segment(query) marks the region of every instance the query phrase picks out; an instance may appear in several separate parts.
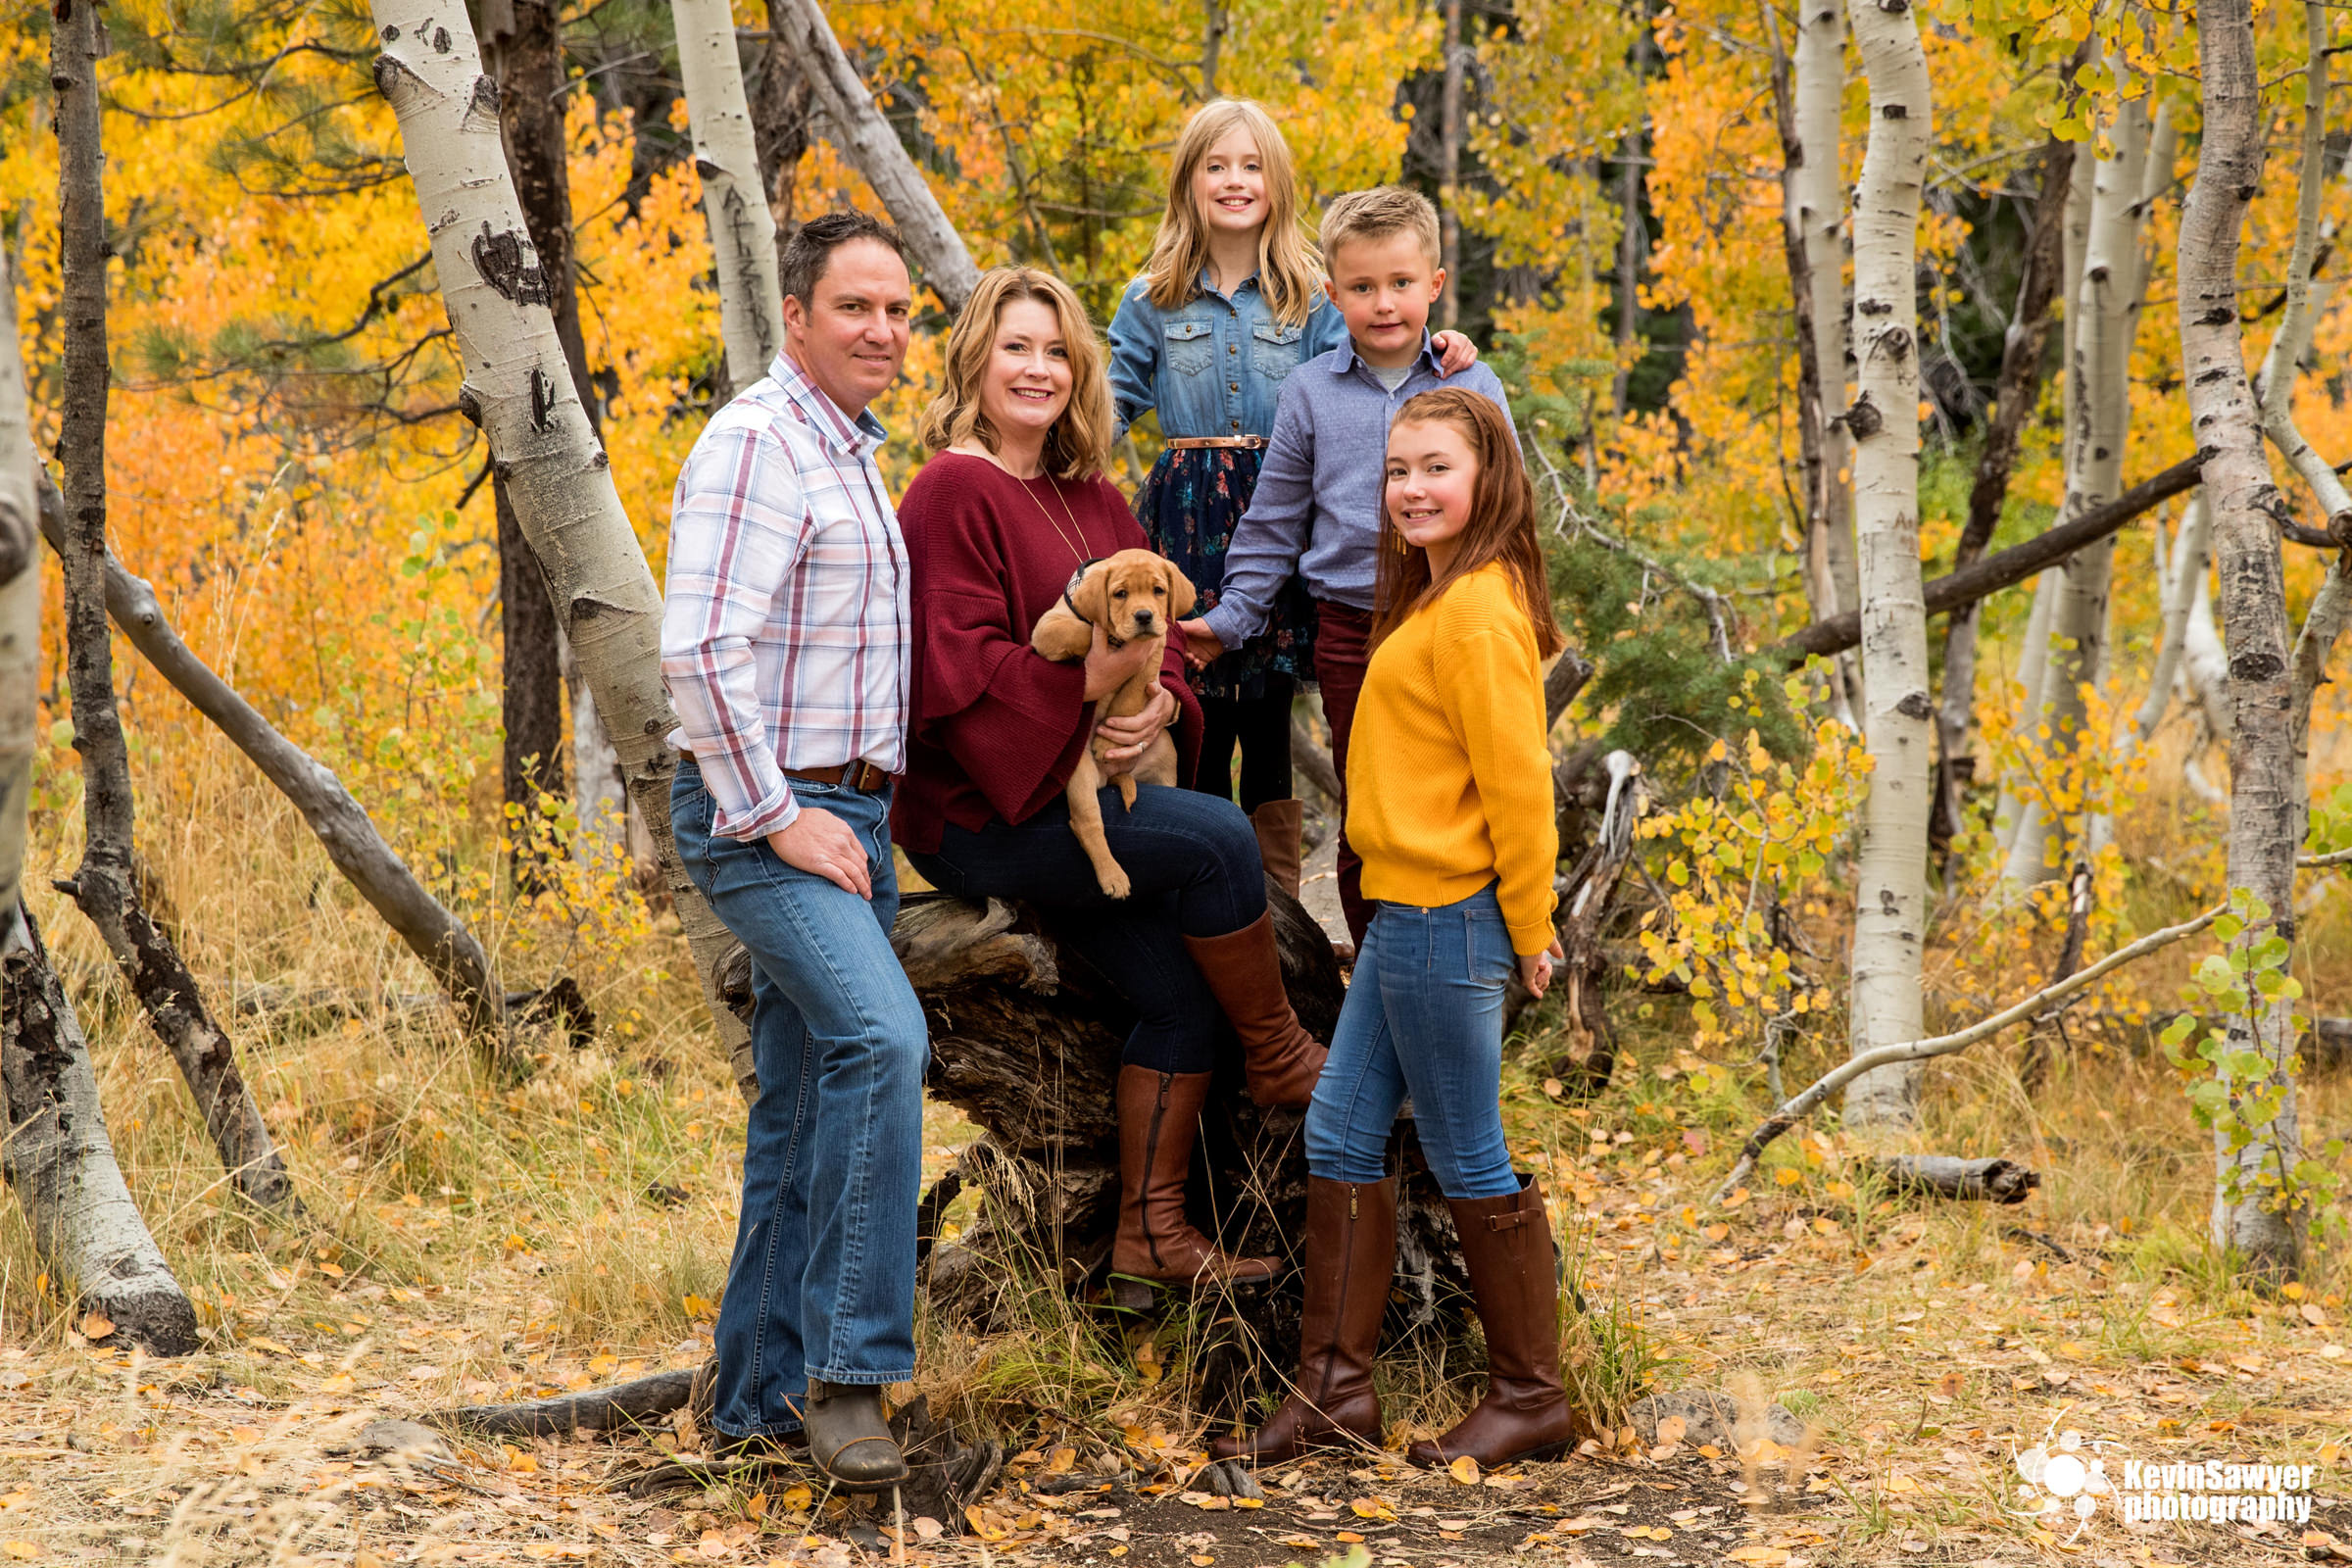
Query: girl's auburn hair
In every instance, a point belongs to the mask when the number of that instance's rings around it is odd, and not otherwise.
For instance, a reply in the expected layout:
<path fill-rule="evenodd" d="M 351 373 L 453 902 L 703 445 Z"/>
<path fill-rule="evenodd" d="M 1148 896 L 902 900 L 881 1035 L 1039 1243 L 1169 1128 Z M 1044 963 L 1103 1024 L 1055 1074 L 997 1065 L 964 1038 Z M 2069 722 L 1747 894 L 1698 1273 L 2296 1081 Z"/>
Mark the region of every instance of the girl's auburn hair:
<path fill-rule="evenodd" d="M 1540 658 L 1550 659 L 1566 645 L 1552 607 L 1546 567 L 1538 537 L 1536 499 L 1511 422 L 1488 397 L 1464 388 L 1439 388 L 1416 394 L 1403 404 L 1392 421 L 1392 431 L 1409 424 L 1446 424 L 1463 434 L 1476 465 L 1470 514 L 1452 564 L 1434 580 L 1427 551 L 1406 543 L 1384 500 L 1376 575 L 1374 648 L 1453 583 L 1498 561 L 1508 568 L 1534 630 Z"/>
<path fill-rule="evenodd" d="M 942 390 L 921 416 L 917 434 L 926 449 L 935 452 L 976 439 L 991 452 L 999 450 L 1000 438 L 982 411 L 980 386 L 1004 309 L 1016 300 L 1034 300 L 1054 312 L 1072 375 L 1069 404 L 1048 433 L 1043 458 L 1046 470 L 1058 479 L 1087 480 L 1103 473 L 1110 455 L 1113 416 L 1102 348 L 1082 303 L 1068 285 L 1050 273 L 1030 268 L 999 268 L 984 274 L 952 328 L 946 348 Z"/>
<path fill-rule="evenodd" d="M 1258 244 L 1258 285 L 1276 318 L 1286 326 L 1303 325 L 1320 292 L 1321 259 L 1300 221 L 1293 159 L 1277 123 L 1261 106 L 1250 100 L 1218 99 L 1198 110 L 1179 136 L 1171 162 L 1166 206 L 1144 275 L 1151 303 L 1163 311 L 1177 309 L 1199 296 L 1200 274 L 1208 260 L 1207 229 L 1192 185 L 1200 167 L 1218 140 L 1235 128 L 1247 132 L 1255 143 L 1265 182 L 1268 214 Z"/>

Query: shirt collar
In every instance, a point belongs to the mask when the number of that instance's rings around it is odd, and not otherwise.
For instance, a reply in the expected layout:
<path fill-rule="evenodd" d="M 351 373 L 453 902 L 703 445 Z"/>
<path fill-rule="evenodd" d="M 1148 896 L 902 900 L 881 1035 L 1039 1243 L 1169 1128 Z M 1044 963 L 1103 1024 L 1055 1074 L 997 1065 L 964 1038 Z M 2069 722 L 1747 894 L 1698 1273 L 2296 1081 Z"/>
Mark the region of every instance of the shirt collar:
<path fill-rule="evenodd" d="M 1198 286 L 1201 292 L 1230 300 L 1238 297 L 1246 290 L 1257 286 L 1259 274 L 1254 269 L 1228 293 L 1220 295 L 1214 286 L 1212 269 L 1205 263 L 1200 270 Z"/>
<path fill-rule="evenodd" d="M 888 440 L 888 430 L 867 408 L 852 418 L 803 371 L 786 351 L 778 350 L 768 372 L 788 399 L 815 424 L 825 439 L 842 457 L 864 457 L 879 449 Z"/>
<path fill-rule="evenodd" d="M 1348 375 L 1360 364 L 1368 372 L 1374 368 L 1358 355 L 1351 336 L 1346 340 L 1333 363 L 1331 370 L 1334 375 Z M 1434 372 L 1439 365 L 1429 332 L 1424 329 L 1419 353 L 1411 367 L 1415 368 L 1428 368 Z"/>

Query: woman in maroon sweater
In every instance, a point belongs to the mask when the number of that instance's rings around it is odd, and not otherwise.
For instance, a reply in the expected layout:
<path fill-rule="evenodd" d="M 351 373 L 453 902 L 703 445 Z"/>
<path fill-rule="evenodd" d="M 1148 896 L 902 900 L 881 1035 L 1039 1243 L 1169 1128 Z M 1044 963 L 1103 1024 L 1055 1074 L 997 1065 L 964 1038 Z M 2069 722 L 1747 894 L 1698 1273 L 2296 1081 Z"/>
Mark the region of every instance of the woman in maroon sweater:
<path fill-rule="evenodd" d="M 1146 785 L 1129 810 L 1112 788 L 1102 794 L 1106 842 L 1134 885 L 1126 900 L 1107 899 L 1069 825 L 1063 790 L 1096 726 L 1093 704 L 1133 675 L 1150 645 L 1096 646 L 1083 662 L 1050 662 L 1028 646 L 1032 627 L 1088 562 L 1148 543 L 1119 492 L 1102 475 L 1113 421 L 1101 350 L 1080 303 L 1060 280 L 1028 269 L 987 273 L 954 328 L 947 351 L 946 389 L 925 416 L 921 436 L 934 453 L 898 509 L 910 560 L 914 644 L 909 758 L 893 811 L 894 835 L 924 878 L 957 897 L 1023 900 L 1137 1008 L 1117 1084 L 1123 1199 L 1111 1264 L 1116 1292 L 1133 1300 L 1140 1280 L 1189 1286 L 1200 1279 L 1270 1276 L 1272 1262 L 1223 1254 L 1184 1217 L 1184 1186 L 1223 1018 L 1230 1018 L 1246 1049 L 1250 1096 L 1261 1104 L 1305 1105 L 1326 1052 L 1299 1027 L 1283 991 L 1254 829 L 1224 798 Z M 1102 723 L 1128 759 L 1171 726 L 1186 775 L 1198 757 L 1201 719 L 1174 646 L 1162 655 L 1159 691 L 1140 715 Z"/>

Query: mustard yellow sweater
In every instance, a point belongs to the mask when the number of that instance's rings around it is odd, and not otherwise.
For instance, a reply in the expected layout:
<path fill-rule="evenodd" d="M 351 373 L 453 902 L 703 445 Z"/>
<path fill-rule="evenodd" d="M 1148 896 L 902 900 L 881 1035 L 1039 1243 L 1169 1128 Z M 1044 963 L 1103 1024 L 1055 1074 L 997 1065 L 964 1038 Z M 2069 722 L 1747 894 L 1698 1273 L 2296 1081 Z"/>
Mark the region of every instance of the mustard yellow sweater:
<path fill-rule="evenodd" d="M 1421 906 L 1454 904 L 1498 880 L 1497 898 L 1517 955 L 1535 955 L 1551 943 L 1557 842 L 1538 644 L 1508 569 L 1495 563 L 1461 579 L 1407 619 L 1373 653 L 1354 715 L 1347 783 L 1348 838 L 1363 861 L 1362 888 L 1367 898 Z"/>

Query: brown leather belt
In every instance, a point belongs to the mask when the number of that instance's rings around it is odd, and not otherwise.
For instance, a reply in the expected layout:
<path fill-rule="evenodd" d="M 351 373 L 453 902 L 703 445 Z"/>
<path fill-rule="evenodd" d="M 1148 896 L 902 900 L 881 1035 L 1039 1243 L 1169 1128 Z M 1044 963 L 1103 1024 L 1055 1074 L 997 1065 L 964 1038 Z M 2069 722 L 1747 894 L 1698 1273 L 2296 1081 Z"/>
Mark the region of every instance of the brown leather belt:
<path fill-rule="evenodd" d="M 1171 438 L 1164 445 L 1171 450 L 1225 449 L 1258 450 L 1267 446 L 1267 438 L 1252 435 L 1232 437 Z"/>
<path fill-rule="evenodd" d="M 870 761 L 860 760 L 855 762 L 827 767 L 807 767 L 791 771 L 787 777 L 831 786 L 845 785 L 861 793 L 875 794 L 882 792 L 890 783 L 891 775 Z"/>

